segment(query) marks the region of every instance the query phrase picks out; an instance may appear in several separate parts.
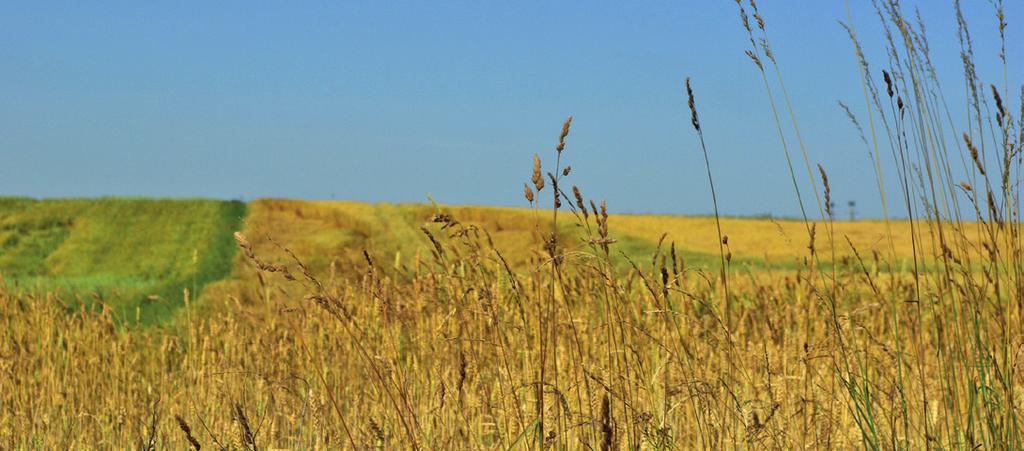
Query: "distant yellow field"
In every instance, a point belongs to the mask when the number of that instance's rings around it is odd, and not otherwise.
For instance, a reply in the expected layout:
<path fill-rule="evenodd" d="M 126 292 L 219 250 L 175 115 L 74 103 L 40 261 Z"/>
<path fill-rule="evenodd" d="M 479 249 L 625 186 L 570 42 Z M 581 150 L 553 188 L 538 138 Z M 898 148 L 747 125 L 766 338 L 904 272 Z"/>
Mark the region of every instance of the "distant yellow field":
<path fill-rule="evenodd" d="M 274 246 L 261 238 L 269 234 L 301 255 L 308 255 L 315 267 L 326 268 L 332 260 L 341 265 L 356 264 L 364 259 L 360 252 L 366 248 L 376 257 L 393 262 L 397 253 L 399 260 L 428 250 L 429 242 L 418 228 L 436 213 L 447 213 L 457 220 L 489 232 L 496 246 L 508 260 L 519 265 L 538 255 L 537 243 L 551 228 L 551 210 L 525 208 L 407 204 L 373 204 L 357 202 L 262 199 L 251 202 L 245 228 L 256 244 L 269 250 Z M 631 258 L 648 259 L 664 234 L 664 248 L 674 242 L 679 253 L 699 255 L 714 262 L 718 257 L 717 234 L 714 217 L 641 214 L 610 214 L 609 227 L 612 237 L 625 245 L 618 247 Z M 763 265 L 793 266 L 810 255 L 807 226 L 802 220 L 788 219 L 722 217 L 723 232 L 728 238 L 727 249 L 737 261 L 756 261 Z M 909 220 L 893 220 L 887 225 L 893 239 L 889 242 L 886 223 L 878 219 L 832 222 L 836 258 L 853 257 L 850 242 L 865 261 L 872 260 L 874 252 L 885 258 L 894 250 L 897 261 L 905 262 L 915 255 Z M 559 231 L 568 237 L 568 246 L 580 246 L 581 228 L 573 215 L 564 210 L 559 217 Z M 830 262 L 832 250 L 828 226 L 819 220 L 815 222 L 815 245 L 822 262 Z M 918 258 L 930 262 L 936 254 L 932 240 L 918 242 Z M 922 236 L 929 236 L 930 223 L 922 223 Z M 968 224 L 974 235 L 979 232 L 977 224 Z"/>

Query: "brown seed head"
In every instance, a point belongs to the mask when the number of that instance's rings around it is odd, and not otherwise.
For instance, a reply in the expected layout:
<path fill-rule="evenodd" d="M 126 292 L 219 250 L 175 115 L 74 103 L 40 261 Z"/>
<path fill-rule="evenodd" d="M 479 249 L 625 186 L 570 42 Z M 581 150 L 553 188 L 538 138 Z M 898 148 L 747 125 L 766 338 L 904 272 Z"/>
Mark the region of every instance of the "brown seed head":
<path fill-rule="evenodd" d="M 760 14 L 756 3 L 754 0 L 750 0 L 749 3 L 753 12 L 753 16 L 758 25 L 758 26 L 761 31 L 765 31 L 765 22 L 763 18 Z"/>
<path fill-rule="evenodd" d="M 589 217 L 588 216 L 588 211 L 585 204 L 581 193 L 579 189 L 576 185 L 573 185 L 572 188 L 573 193 L 576 203 L 577 208 L 581 211 L 585 218 Z"/>
<path fill-rule="evenodd" d="M 691 112 L 691 122 L 695 130 L 699 132 L 700 130 L 700 125 L 696 108 L 695 107 L 695 101 L 693 91 L 691 87 L 690 80 L 687 76 L 685 83 L 688 99 L 688 105 Z"/>
<path fill-rule="evenodd" d="M 541 161 L 539 156 L 536 153 L 533 158 L 533 173 L 531 179 L 538 193 L 544 188 L 545 184 L 543 176 L 541 170 Z"/>
<path fill-rule="evenodd" d="M 185 420 L 181 415 L 174 415 L 174 419 L 178 421 L 178 425 L 181 429 L 181 432 L 185 435 L 185 439 L 196 451 L 200 451 L 203 447 L 199 443 L 199 442 L 193 434 L 191 434 L 191 428 Z"/>
<path fill-rule="evenodd" d="M 561 203 L 560 196 L 561 191 L 558 186 L 558 179 L 552 173 L 548 172 L 547 175 L 551 181 L 554 193 L 554 206 L 556 209 L 561 207 Z"/>
<path fill-rule="evenodd" d="M 1007 110 L 1006 110 L 1001 97 L 995 85 L 990 85 L 993 98 L 996 105 L 996 117 L 998 125 L 1001 127 L 1003 126 L 1003 121 L 1006 116 Z"/>
<path fill-rule="evenodd" d="M 603 451 L 611 451 L 615 445 L 614 442 L 614 431 L 611 414 L 610 399 L 608 394 L 606 393 L 602 399 L 600 412 L 601 414 L 601 442 L 600 449 Z"/>
<path fill-rule="evenodd" d="M 987 198 L 990 215 L 995 221 L 999 222 L 998 214 L 999 210 L 996 203 L 993 192 L 989 189 Z"/>
<path fill-rule="evenodd" d="M 569 133 L 573 117 L 574 116 L 569 115 L 563 124 L 561 133 L 559 139 L 559 143 L 556 149 L 559 153 L 563 151 L 565 146 L 565 139 Z"/>
<path fill-rule="evenodd" d="M 201 451 L 201 446 L 197 439 L 194 436 L 190 427 L 186 421 L 179 415 L 175 415 L 175 418 L 180 428 L 183 432 L 187 440 L 195 451 Z"/>
<path fill-rule="evenodd" d="M 966 131 L 963 135 L 963 139 L 969 150 L 969 152 L 974 162 L 976 167 L 983 176 L 987 174 L 986 173 L 977 148 L 973 143 Z"/>
<path fill-rule="evenodd" d="M 745 10 L 742 6 L 738 0 L 736 4 L 740 5 L 739 8 L 741 16 L 742 23 L 744 28 L 748 33 L 752 33 L 752 29 L 749 20 L 748 16 Z"/>
<path fill-rule="evenodd" d="M 532 204 L 533 203 L 535 199 L 533 190 L 532 190 L 528 184 L 524 183 L 524 196 L 528 202 Z"/>
<path fill-rule="evenodd" d="M 768 42 L 767 39 L 760 39 L 760 44 L 764 52 L 766 57 L 771 61 L 775 61 L 774 55 Z"/>
<path fill-rule="evenodd" d="M 997 112 L 1002 113 L 1000 114 L 1005 114 L 1006 110 L 1003 103 L 1001 96 L 998 90 L 995 85 L 990 85 L 991 91 L 992 91 L 992 95 L 997 107 Z"/>
<path fill-rule="evenodd" d="M 243 248 L 251 248 L 252 246 L 245 236 L 240 232 L 236 231 L 233 235 L 238 245 Z"/>
<path fill-rule="evenodd" d="M 812 223 L 809 233 L 809 243 L 808 248 L 812 256 L 816 253 L 815 245 L 816 227 L 816 223 Z"/>
<path fill-rule="evenodd" d="M 255 259 L 255 256 L 252 245 L 242 233 L 236 231 L 234 234 L 234 238 L 237 243 L 242 250 L 243 254 L 250 259 Z"/>
<path fill-rule="evenodd" d="M 255 449 L 256 444 L 254 435 L 251 428 L 247 417 L 242 409 L 240 404 L 236 403 L 234 412 L 236 421 L 238 422 L 240 427 L 243 446 L 250 445 Z"/>
<path fill-rule="evenodd" d="M 826 172 L 821 164 L 818 164 L 818 168 L 821 176 L 824 188 L 825 204 L 826 212 L 830 218 L 833 215 L 831 197 L 829 180 Z"/>
<path fill-rule="evenodd" d="M 602 236 L 607 237 L 608 235 L 608 215 L 606 206 L 606 202 L 602 199 L 600 206 L 600 210 L 602 221 L 602 225 L 601 230 Z"/>
<path fill-rule="evenodd" d="M 894 97 L 894 92 L 893 87 L 892 80 L 889 73 L 883 69 L 883 78 L 886 84 L 887 88 L 887 93 L 890 98 Z"/>
<path fill-rule="evenodd" d="M 756 55 L 753 51 L 749 50 L 748 49 L 745 53 L 755 64 L 759 69 L 763 70 L 763 65 L 761 60 L 759 56 Z"/>

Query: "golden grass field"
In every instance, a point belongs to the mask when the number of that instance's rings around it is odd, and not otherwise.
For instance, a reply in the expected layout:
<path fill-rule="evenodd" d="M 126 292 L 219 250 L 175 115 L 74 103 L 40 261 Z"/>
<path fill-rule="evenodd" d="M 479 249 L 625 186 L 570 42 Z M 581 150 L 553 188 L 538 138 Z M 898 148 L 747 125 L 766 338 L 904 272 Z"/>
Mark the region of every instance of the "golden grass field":
<path fill-rule="evenodd" d="M 884 72 L 867 64 L 855 29 L 847 25 L 865 97 L 866 118 L 847 111 L 878 171 L 863 182 L 877 185 L 884 218 L 862 221 L 833 220 L 827 168 L 813 165 L 755 2 L 737 1 L 753 67 L 762 78 L 776 124 L 797 138 L 779 142 L 799 210 L 797 219 L 735 218 L 721 216 L 714 186 L 737 182 L 714 177 L 715 149 L 706 147 L 699 114 L 703 93 L 685 84 L 694 142 L 680 144 L 707 172 L 714 215 L 703 217 L 609 214 L 597 188 L 572 186 L 571 116 L 563 125 L 554 151 L 534 157 L 532 175 L 523 186 L 523 208 L 260 199 L 244 205 L 134 203 L 148 223 L 117 202 L 81 207 L 16 200 L 0 217 L 3 248 L 2 268 L 19 273 L 0 278 L 0 449 L 596 449 L 1022 449 L 1024 268 L 1019 175 L 1024 159 L 1024 112 L 1011 111 L 1008 87 L 976 81 L 966 38 L 961 61 L 968 76 L 968 124 L 953 124 L 933 69 L 924 30 L 893 1 L 877 4 L 891 58 Z M 100 285 L 113 280 L 131 287 L 125 296 L 168 288 L 148 278 L 166 269 L 179 296 L 154 294 L 126 304 Z M 106 272 L 79 285 L 61 285 L 86 263 Z M 143 320 L 147 302 L 163 304 L 167 314 Z M 163 220 L 160 212 L 184 210 L 180 224 Z M 1000 29 L 1006 28 L 1000 2 L 996 2 Z"/>
<path fill-rule="evenodd" d="M 547 321 L 546 441 L 568 448 L 601 442 L 607 430 L 617 447 L 687 447 L 696 443 L 732 447 L 857 447 L 862 438 L 847 398 L 856 392 L 835 375 L 840 345 L 856 349 L 849 359 L 880 415 L 878 429 L 901 430 L 902 414 L 919 419 L 924 395 L 939 404 L 969 399 L 946 399 L 947 380 L 914 375 L 946 373 L 936 328 L 953 314 L 934 305 L 920 317 L 915 304 L 891 301 L 911 291 L 907 269 L 886 273 L 872 261 L 837 268 L 835 285 L 809 261 L 795 267 L 731 269 L 735 307 L 728 321 L 713 296 L 722 289 L 713 260 L 688 267 L 682 255 L 715 252 L 715 218 L 630 215 L 609 215 L 609 237 L 628 236 L 637 269 L 598 245 L 568 217 L 559 219 L 565 248 L 554 283 L 542 238 L 551 225 L 550 212 L 523 208 L 461 207 L 284 200 L 252 201 L 242 231 L 260 265 L 238 254 L 230 277 L 207 285 L 199 302 L 188 298 L 168 325 L 126 329 L 107 312 L 83 309 L 69 313 L 57 299 L 28 293 L 3 295 L 4 342 L 3 431 L 7 447 L 61 448 L 146 446 L 151 439 L 159 449 L 190 446 L 175 417 L 180 416 L 197 440 L 208 447 L 251 448 L 241 425 L 243 415 L 258 447 L 300 449 L 408 447 L 478 449 L 531 447 L 536 432 L 537 326 Z M 809 253 L 797 220 L 723 219 L 733 260 L 797 261 Z M 835 223 L 835 235 L 848 236 L 860 253 L 886 253 L 884 223 Z M 821 277 L 839 296 L 844 345 L 832 336 Z M 895 366 L 892 314 L 899 316 L 905 392 L 897 393 L 901 367 Z M 935 430 L 951 419 L 935 417 L 928 422 Z M 438 242 L 439 252 L 420 228 L 423 223 Z M 665 260 L 675 240 L 676 262 Z M 883 291 L 872 294 L 866 276 Z M 889 224 L 893 229 L 910 228 L 904 221 Z M 837 254 L 848 255 L 850 247 L 837 245 Z M 305 263 L 309 276 L 285 248 Z M 969 366 L 947 374 L 954 379 Z M 361 250 L 371 251 L 372 267 Z"/>

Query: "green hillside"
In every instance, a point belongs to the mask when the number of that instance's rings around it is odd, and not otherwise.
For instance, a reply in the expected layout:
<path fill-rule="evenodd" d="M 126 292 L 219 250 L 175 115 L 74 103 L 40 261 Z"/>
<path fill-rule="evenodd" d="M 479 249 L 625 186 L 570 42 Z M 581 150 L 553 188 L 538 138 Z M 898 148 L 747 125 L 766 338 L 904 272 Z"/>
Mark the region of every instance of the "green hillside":
<path fill-rule="evenodd" d="M 231 235 L 239 226 L 247 208 L 240 202 L 205 200 L 166 200 L 121 198 L 36 200 L 24 198 L 0 198 L 0 270 L 6 283 L 16 290 L 59 293 L 71 307 L 101 303 L 110 306 L 115 315 L 125 320 L 147 323 L 163 318 L 181 302 L 183 289 L 199 290 L 207 283 L 229 275 L 235 248 Z"/>

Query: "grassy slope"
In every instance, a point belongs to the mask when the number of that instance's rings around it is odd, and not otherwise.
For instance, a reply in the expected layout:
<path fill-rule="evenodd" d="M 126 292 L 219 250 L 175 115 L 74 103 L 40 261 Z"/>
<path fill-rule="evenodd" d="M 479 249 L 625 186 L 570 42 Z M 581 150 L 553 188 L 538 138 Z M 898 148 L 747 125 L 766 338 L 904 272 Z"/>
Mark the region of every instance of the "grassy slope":
<path fill-rule="evenodd" d="M 261 256 L 279 263 L 291 263 L 267 237 L 288 247 L 316 272 L 325 275 L 333 264 L 337 275 L 358 277 L 365 271 L 364 248 L 381 265 L 402 267 L 429 256 L 429 242 L 419 228 L 435 213 L 448 213 L 460 221 L 488 231 L 496 247 L 513 266 L 526 271 L 542 262 L 541 235 L 550 232 L 550 211 L 515 208 L 405 204 L 370 204 L 361 202 L 260 199 L 248 204 L 207 200 L 85 199 L 34 200 L 21 198 L 0 198 L 0 272 L 13 285 L 38 291 L 57 290 L 88 301 L 101 299 L 131 320 L 138 313 L 144 322 L 163 317 L 180 303 L 182 288 L 209 285 L 205 290 L 211 296 L 255 297 L 255 273 L 237 257 L 230 233 L 243 228 Z M 624 268 L 630 266 L 624 256 L 639 263 L 648 262 L 663 232 L 666 248 L 672 241 L 688 267 L 717 267 L 719 260 L 714 218 L 648 215 L 611 215 L 611 235 L 618 240 L 612 248 L 617 263 Z M 794 269 L 807 251 L 806 232 L 801 221 L 725 218 L 722 226 L 729 239 L 733 269 Z M 836 224 L 837 249 L 840 256 L 851 254 L 844 236 L 848 236 L 866 260 L 873 251 L 888 253 L 882 223 L 865 221 Z M 563 212 L 558 223 L 563 245 L 570 249 L 583 247 L 583 229 L 569 212 Z M 904 258 L 910 254 L 909 241 L 901 238 L 906 228 L 894 222 L 896 254 Z M 823 227 L 816 246 L 828 249 Z"/>
<path fill-rule="evenodd" d="M 362 251 L 366 249 L 377 262 L 401 265 L 429 255 L 430 243 L 420 229 L 436 213 L 446 213 L 463 223 L 476 226 L 490 235 L 496 247 L 513 267 L 528 270 L 531 263 L 542 257 L 539 237 L 551 231 L 550 212 L 498 207 L 406 204 L 371 204 L 342 201 L 313 201 L 270 199 L 259 199 L 250 204 L 245 233 L 256 246 L 257 253 L 279 263 L 289 263 L 267 237 L 271 237 L 294 252 L 316 271 L 326 271 L 333 262 L 339 271 L 366 267 Z M 620 249 L 632 258 L 648 259 L 655 246 L 654 241 L 636 237 L 620 236 Z M 581 246 L 582 232 L 568 214 L 563 213 L 559 221 L 559 232 L 568 246 Z M 244 268 L 236 268 L 236 274 L 243 272 Z M 441 233 L 439 239 L 446 239 Z"/>
<path fill-rule="evenodd" d="M 130 320 L 149 322 L 165 317 L 182 300 L 182 290 L 187 287 L 197 290 L 207 283 L 228 275 L 235 249 L 231 236 L 246 211 L 243 203 L 206 200 L 162 200 L 117 198 L 36 200 L 20 198 L 2 198 L 0 202 L 0 272 L 11 286 L 37 291 L 58 291 L 70 299 L 76 298 L 87 303 L 102 301 L 114 308 L 115 313 Z"/>
<path fill-rule="evenodd" d="M 478 226 L 491 234 L 496 246 L 515 266 L 539 254 L 538 236 L 550 232 L 550 211 L 521 208 L 403 204 L 371 204 L 341 201 L 314 201 L 263 199 L 251 203 L 246 233 L 259 241 L 265 235 L 273 236 L 305 258 L 313 259 L 313 267 L 325 268 L 333 258 L 337 263 L 362 262 L 361 250 L 368 249 L 378 260 L 390 262 L 399 252 L 403 259 L 415 255 L 416 251 L 425 252 L 429 244 L 418 228 L 436 212 L 448 213 L 460 221 Z M 714 218 L 661 215 L 610 215 L 610 233 L 618 242 L 612 249 L 635 259 L 648 260 L 662 235 L 666 234 L 665 247 L 674 241 L 678 251 L 687 262 L 699 266 L 717 266 L 719 258 Z M 722 218 L 723 231 L 728 237 L 733 263 L 766 266 L 783 269 L 791 268 L 807 255 L 807 233 L 802 221 L 743 218 Z M 865 260 L 869 260 L 874 252 L 889 253 L 884 223 L 877 221 L 840 222 L 835 223 L 836 257 L 852 256 L 847 236 Z M 894 249 L 900 259 L 911 257 L 909 230 L 905 222 L 895 220 L 891 225 L 894 237 Z M 571 214 L 563 210 L 559 222 L 559 232 L 569 237 L 569 246 L 580 246 L 582 231 Z M 818 224 L 816 247 L 823 253 L 829 250 L 826 229 Z M 265 251 L 272 253 L 274 247 L 266 243 Z M 825 263 L 830 257 L 824 254 L 820 256 Z"/>
<path fill-rule="evenodd" d="M 476 226 L 490 234 L 496 247 L 513 267 L 526 271 L 539 266 L 544 258 L 541 237 L 551 231 L 551 210 L 522 208 L 407 204 L 373 204 L 344 201 L 314 201 L 275 199 L 261 199 L 251 202 L 244 232 L 255 245 L 257 254 L 275 263 L 290 265 L 291 261 L 268 237 L 289 248 L 317 273 L 326 274 L 333 263 L 337 275 L 361 276 L 367 268 L 361 251 L 367 250 L 379 266 L 410 268 L 417 259 L 429 258 L 430 243 L 419 228 L 436 213 L 447 213 L 459 221 Z M 640 264 L 648 263 L 663 233 L 665 250 L 675 240 L 678 254 L 689 268 L 717 268 L 719 260 L 714 218 L 659 215 L 611 215 L 609 232 L 618 242 L 612 246 L 613 259 L 620 268 L 630 267 L 627 257 Z M 801 221 L 725 218 L 722 226 L 728 235 L 733 269 L 740 271 L 748 268 L 754 271 L 766 269 L 789 271 L 798 267 L 807 254 L 806 232 Z M 837 258 L 851 255 L 844 236 L 848 236 L 870 266 L 873 250 L 883 254 L 889 252 L 882 223 L 874 221 L 836 224 Z M 559 220 L 559 230 L 565 250 L 585 249 L 584 231 L 570 211 L 562 211 Z M 234 295 L 255 280 L 251 269 L 238 258 L 232 280 L 222 283 L 234 286 L 222 295 Z M 893 226 L 896 237 L 895 248 L 897 255 L 904 259 L 911 254 L 909 241 L 901 238 L 905 223 L 895 222 Z M 828 250 L 824 227 L 819 227 L 817 248 Z M 823 264 L 828 265 L 829 255 L 822 255 Z"/>

